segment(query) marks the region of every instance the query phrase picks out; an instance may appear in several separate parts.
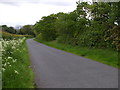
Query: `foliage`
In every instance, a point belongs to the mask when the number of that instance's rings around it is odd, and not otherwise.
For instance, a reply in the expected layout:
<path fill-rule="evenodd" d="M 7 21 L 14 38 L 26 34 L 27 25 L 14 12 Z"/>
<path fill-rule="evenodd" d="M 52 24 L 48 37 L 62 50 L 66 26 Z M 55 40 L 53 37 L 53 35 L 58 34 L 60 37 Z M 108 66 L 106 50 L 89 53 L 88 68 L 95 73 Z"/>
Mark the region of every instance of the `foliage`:
<path fill-rule="evenodd" d="M 13 27 L 8 27 L 7 25 L 3 25 L 1 26 L 2 30 L 3 31 L 14 34 L 17 32 Z"/>
<path fill-rule="evenodd" d="M 119 52 L 120 48 L 120 26 L 114 26 L 114 27 L 106 32 L 109 34 L 106 34 L 106 39 L 107 41 L 111 41 L 112 45 L 115 45 L 116 48 Z"/>
<path fill-rule="evenodd" d="M 75 23 L 76 25 L 76 17 L 77 17 L 75 13 L 76 12 L 72 12 L 69 14 L 64 14 L 58 17 L 58 22 L 57 20 L 56 26 L 57 28 L 56 29 L 58 33 L 58 35 L 59 35 L 57 39 L 58 41 L 58 42 L 71 44 L 73 39 L 74 39 L 74 35 L 76 31 L 75 29 L 76 27 Z"/>
<path fill-rule="evenodd" d="M 2 87 L 5 88 L 33 88 L 33 74 L 30 68 L 28 67 L 30 63 L 29 63 L 28 59 L 28 55 L 27 48 L 25 42 L 25 37 L 20 39 L 6 40 L 8 41 L 1 39 L 0 40 L 1 45 L 2 43 L 2 48 L 0 50 L 2 53 Z M 27 74 L 27 78 L 26 76 Z"/>
<path fill-rule="evenodd" d="M 74 54 L 82 56 L 86 58 L 87 58 L 100 62 L 111 66 L 119 68 L 117 67 L 119 67 L 118 64 L 118 52 L 111 49 L 103 49 L 95 48 L 91 48 L 80 46 L 74 46 L 67 44 L 62 44 L 55 41 L 52 41 L 48 42 L 36 40 L 37 41 L 39 42 L 55 48 L 63 50 Z"/>
<path fill-rule="evenodd" d="M 41 35 L 41 39 L 44 40 L 48 41 L 55 40 L 57 35 L 56 32 L 55 28 L 56 16 L 53 14 L 50 15 L 46 17 L 42 17 L 42 19 L 34 25 L 34 29 L 36 34 L 39 35 Z"/>
<path fill-rule="evenodd" d="M 120 2 L 94 2 L 93 4 L 89 4 L 86 2 L 77 2 L 77 7 L 73 12 L 67 13 L 62 13 L 52 14 L 48 16 L 44 17 L 42 17 L 42 19 L 34 25 L 34 28 L 37 39 L 47 41 L 57 40 L 57 42 L 62 43 L 64 43 L 76 46 L 82 46 L 98 48 L 112 48 L 118 50 L 120 50 L 120 39 L 119 35 L 120 31 L 119 24 L 120 26 L 120 11 L 119 6 L 120 8 Z"/>
<path fill-rule="evenodd" d="M 33 37 L 30 35 L 20 35 L 8 33 L 9 32 L 0 31 L 0 34 L 1 38 L 8 40 L 12 39 L 14 39 L 12 38 L 17 39 L 25 37 Z"/>
<path fill-rule="evenodd" d="M 33 35 L 34 36 L 35 35 L 33 30 L 33 26 L 31 25 L 25 25 L 19 30 L 19 34 L 28 35 Z"/>

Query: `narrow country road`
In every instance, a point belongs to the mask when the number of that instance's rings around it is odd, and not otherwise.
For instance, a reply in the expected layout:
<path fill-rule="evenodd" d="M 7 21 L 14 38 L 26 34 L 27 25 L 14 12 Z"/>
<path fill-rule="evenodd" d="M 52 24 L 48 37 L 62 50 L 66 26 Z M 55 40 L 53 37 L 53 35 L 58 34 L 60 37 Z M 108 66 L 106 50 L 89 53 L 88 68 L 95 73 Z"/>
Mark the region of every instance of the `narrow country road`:
<path fill-rule="evenodd" d="M 27 43 L 29 49 L 29 53 L 31 62 L 31 65 L 35 75 L 35 82 L 38 88 L 118 88 L 118 69 L 108 66 L 92 60 L 81 57 L 76 55 L 59 50 L 42 44 L 35 41 L 31 39 L 29 39 L 28 38 Z"/>

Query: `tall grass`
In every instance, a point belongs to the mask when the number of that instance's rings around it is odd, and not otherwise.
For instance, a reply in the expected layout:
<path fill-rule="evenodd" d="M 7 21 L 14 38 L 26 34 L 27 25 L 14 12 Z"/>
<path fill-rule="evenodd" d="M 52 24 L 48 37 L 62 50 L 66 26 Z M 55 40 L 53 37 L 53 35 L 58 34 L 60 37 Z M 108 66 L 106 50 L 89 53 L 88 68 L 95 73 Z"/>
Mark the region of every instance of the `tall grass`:
<path fill-rule="evenodd" d="M 2 50 L 2 87 L 5 88 L 34 88 L 33 81 L 33 73 L 30 67 L 29 68 L 30 64 L 28 54 L 28 52 L 25 40 L 27 39 L 25 37 L 23 38 L 9 40 L 5 40 L 1 39 L 2 47 L 1 52 Z"/>

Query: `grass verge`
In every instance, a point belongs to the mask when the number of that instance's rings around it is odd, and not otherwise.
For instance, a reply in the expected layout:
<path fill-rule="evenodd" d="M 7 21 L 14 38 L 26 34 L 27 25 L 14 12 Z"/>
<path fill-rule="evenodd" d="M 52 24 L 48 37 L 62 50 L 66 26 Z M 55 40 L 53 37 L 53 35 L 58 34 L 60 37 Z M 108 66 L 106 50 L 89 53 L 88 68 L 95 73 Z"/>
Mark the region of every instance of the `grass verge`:
<path fill-rule="evenodd" d="M 13 58 L 9 59 L 9 63 L 11 62 L 11 66 L 8 64 L 5 65 L 7 65 L 6 68 L 8 68 L 4 71 L 2 77 L 3 75 L 2 80 L 2 87 L 5 88 L 34 88 L 33 77 L 33 73 L 31 68 L 29 67 L 30 65 L 28 53 L 28 49 L 25 41 L 25 39 L 23 43 L 19 48 L 15 49 L 15 51 L 11 54 L 11 58 L 12 57 L 16 59 L 17 61 L 13 63 L 11 61 L 13 60 L 11 59 Z"/>
<path fill-rule="evenodd" d="M 48 42 L 40 41 L 36 39 L 33 39 L 36 41 L 47 45 L 55 48 L 69 52 L 80 56 L 94 60 L 104 64 L 106 64 L 110 66 L 118 68 L 118 52 L 111 49 L 105 49 L 91 48 L 85 47 L 75 46 L 64 44 L 58 43 L 54 41 Z"/>

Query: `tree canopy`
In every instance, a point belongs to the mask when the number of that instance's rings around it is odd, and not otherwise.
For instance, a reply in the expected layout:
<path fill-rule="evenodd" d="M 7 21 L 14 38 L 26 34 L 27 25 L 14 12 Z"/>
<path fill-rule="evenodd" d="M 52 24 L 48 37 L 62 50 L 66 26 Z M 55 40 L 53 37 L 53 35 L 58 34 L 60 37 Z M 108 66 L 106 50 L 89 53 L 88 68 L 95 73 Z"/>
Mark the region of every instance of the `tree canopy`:
<path fill-rule="evenodd" d="M 2 31 L 8 32 L 14 34 L 16 34 L 17 31 L 12 27 L 8 27 L 7 25 L 2 25 L 1 28 L 2 26 Z"/>
<path fill-rule="evenodd" d="M 84 46 L 90 47 L 105 48 L 116 48 L 118 51 L 120 48 L 120 36 L 119 38 L 120 30 L 120 8 L 120 2 L 96 2 L 92 4 L 88 4 L 87 2 L 76 2 L 77 6 L 75 10 L 71 12 L 67 13 L 62 13 L 62 12 L 55 14 L 50 14 L 52 15 L 42 17 L 33 27 L 38 40 L 50 41 L 55 40 L 60 43 L 65 43 L 73 45 Z"/>
<path fill-rule="evenodd" d="M 19 31 L 20 34 L 27 35 L 36 35 L 34 34 L 33 25 L 24 25 Z"/>

